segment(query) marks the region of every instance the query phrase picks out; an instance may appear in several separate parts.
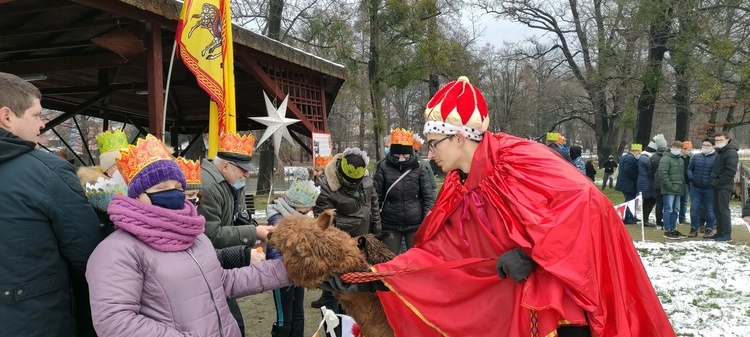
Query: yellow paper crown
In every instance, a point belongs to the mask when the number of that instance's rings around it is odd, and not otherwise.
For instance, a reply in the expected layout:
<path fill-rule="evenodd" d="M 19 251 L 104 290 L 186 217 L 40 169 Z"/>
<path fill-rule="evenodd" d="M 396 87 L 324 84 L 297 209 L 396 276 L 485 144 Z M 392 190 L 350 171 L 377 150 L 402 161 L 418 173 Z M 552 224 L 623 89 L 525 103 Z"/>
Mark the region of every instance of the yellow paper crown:
<path fill-rule="evenodd" d="M 402 128 L 397 128 L 391 132 L 391 145 L 395 144 L 408 146 L 412 146 L 414 141 L 413 136 L 413 132 L 406 130 Z"/>
<path fill-rule="evenodd" d="M 116 130 L 114 131 L 107 131 L 100 133 L 96 136 L 98 145 L 99 152 L 100 154 L 109 152 L 114 151 L 125 148 L 129 145 L 126 134 L 120 130 Z"/>
<path fill-rule="evenodd" d="M 353 179 L 357 179 L 362 178 L 365 174 L 366 170 L 365 166 L 357 168 L 348 162 L 345 157 L 342 157 L 341 162 L 341 168 L 344 174 L 348 177 Z"/>
<path fill-rule="evenodd" d="M 546 138 L 547 141 L 557 141 L 559 137 L 557 133 L 547 133 Z"/>
<path fill-rule="evenodd" d="M 149 134 L 145 139 L 139 139 L 135 145 L 130 145 L 125 148 L 120 150 L 121 157 L 116 159 L 116 163 L 119 170 L 128 185 L 133 178 L 147 166 L 157 161 L 164 160 L 173 160 L 171 155 L 161 140 Z"/>
<path fill-rule="evenodd" d="M 201 170 L 199 161 L 191 160 L 187 160 L 180 156 L 175 160 L 178 165 L 182 171 L 185 177 L 187 185 L 201 185 Z"/>
<path fill-rule="evenodd" d="M 631 145 L 631 151 L 642 151 L 642 144 L 635 143 Z"/>
<path fill-rule="evenodd" d="M 218 151 L 223 152 L 233 153 L 243 155 L 252 156 L 255 144 L 255 140 L 253 136 L 249 134 L 242 136 L 232 132 L 226 132 L 222 135 Z"/>

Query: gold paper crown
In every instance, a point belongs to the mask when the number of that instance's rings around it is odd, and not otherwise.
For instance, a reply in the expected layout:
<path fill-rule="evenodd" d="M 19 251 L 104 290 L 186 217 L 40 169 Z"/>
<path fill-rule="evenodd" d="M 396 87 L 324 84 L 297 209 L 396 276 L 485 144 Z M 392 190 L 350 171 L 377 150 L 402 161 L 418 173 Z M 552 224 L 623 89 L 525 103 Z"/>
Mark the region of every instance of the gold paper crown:
<path fill-rule="evenodd" d="M 558 136 L 557 143 L 561 145 L 564 145 L 565 143 L 565 138 L 562 134 L 558 132 L 557 134 Z"/>
<path fill-rule="evenodd" d="M 413 149 L 418 151 L 422 146 L 424 144 L 424 140 L 417 134 L 413 134 L 413 140 L 412 145 Z"/>
<path fill-rule="evenodd" d="M 546 138 L 547 141 L 554 141 L 556 142 L 558 140 L 559 136 L 557 133 L 547 133 Z"/>
<path fill-rule="evenodd" d="M 397 128 L 391 132 L 391 145 L 395 144 L 408 146 L 412 146 L 414 141 L 413 136 L 413 132 L 406 130 L 402 128 Z"/>
<path fill-rule="evenodd" d="M 119 149 L 121 157 L 116 159 L 117 166 L 125 181 L 129 185 L 131 180 L 145 167 L 157 161 L 164 160 L 173 160 L 171 155 L 163 143 L 154 136 L 149 134 L 145 139 L 139 139 L 135 146 L 131 145 L 124 149 Z"/>
<path fill-rule="evenodd" d="M 635 143 L 631 145 L 631 151 L 642 151 L 642 144 Z"/>
<path fill-rule="evenodd" d="M 362 178 L 365 174 L 366 170 L 365 166 L 357 168 L 351 164 L 349 164 L 345 157 L 342 157 L 341 162 L 341 168 L 344 174 L 348 177 L 353 179 L 357 179 Z"/>
<path fill-rule="evenodd" d="M 233 153 L 243 155 L 252 156 L 255 144 L 255 140 L 253 136 L 249 134 L 242 136 L 232 132 L 226 132 L 222 135 L 218 151 L 223 152 Z"/>
<path fill-rule="evenodd" d="M 178 165 L 183 173 L 185 177 L 187 185 L 201 185 L 201 169 L 199 161 L 191 160 L 187 160 L 180 156 L 175 160 Z"/>
<path fill-rule="evenodd" d="M 99 152 L 100 154 L 109 152 L 114 151 L 125 148 L 129 145 L 126 134 L 120 130 L 116 130 L 114 131 L 107 131 L 100 133 L 96 136 L 98 145 Z"/>

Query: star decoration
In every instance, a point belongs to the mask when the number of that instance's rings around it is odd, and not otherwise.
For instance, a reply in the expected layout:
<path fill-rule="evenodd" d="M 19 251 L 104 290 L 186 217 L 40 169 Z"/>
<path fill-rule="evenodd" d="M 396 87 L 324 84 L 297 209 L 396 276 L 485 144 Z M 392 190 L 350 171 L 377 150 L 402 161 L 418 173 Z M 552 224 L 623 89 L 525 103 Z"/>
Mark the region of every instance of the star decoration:
<path fill-rule="evenodd" d="M 267 126 L 266 130 L 256 146 L 256 150 L 265 140 L 273 136 L 275 155 L 278 157 L 282 136 L 291 143 L 293 141 L 286 126 L 299 122 L 298 119 L 285 118 L 288 100 L 288 94 L 284 99 L 278 109 L 274 107 L 267 95 L 264 92 L 264 96 L 268 115 L 268 117 L 248 117 L 251 119 Z"/>

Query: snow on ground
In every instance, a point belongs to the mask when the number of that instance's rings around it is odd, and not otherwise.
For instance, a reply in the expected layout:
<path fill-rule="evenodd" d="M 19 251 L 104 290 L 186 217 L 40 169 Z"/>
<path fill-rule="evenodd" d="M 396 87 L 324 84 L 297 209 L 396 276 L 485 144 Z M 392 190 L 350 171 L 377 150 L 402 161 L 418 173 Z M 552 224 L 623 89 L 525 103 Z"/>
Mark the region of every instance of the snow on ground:
<path fill-rule="evenodd" d="M 693 241 L 660 243 L 654 242 L 634 242 L 658 296 L 678 336 L 715 337 L 750 336 L 750 246 L 713 242 Z"/>

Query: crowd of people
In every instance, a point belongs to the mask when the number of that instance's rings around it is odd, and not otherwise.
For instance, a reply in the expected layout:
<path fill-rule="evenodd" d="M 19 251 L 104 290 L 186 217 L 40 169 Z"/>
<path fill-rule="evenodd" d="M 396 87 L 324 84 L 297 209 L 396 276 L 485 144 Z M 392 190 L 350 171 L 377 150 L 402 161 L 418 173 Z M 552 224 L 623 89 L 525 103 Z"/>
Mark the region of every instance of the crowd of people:
<path fill-rule="evenodd" d="M 5 232 L 0 237 L 0 319 L 3 323 L 0 336 L 244 336 L 247 328 L 235 299 L 272 290 L 277 316 L 269 334 L 273 337 L 304 337 L 304 289 L 289 283 L 281 255 L 265 242 L 280 218 L 287 216 L 313 216 L 334 208 L 334 226 L 352 236 L 376 234 L 397 257 L 373 268 L 381 273 L 431 267 L 432 274 L 401 274 L 369 283 L 349 284 L 331 275 L 316 306 L 325 306 L 337 313 L 344 311 L 334 296 L 336 292 L 377 291 L 390 324 L 399 336 L 526 336 L 530 335 L 589 336 L 644 336 L 675 336 L 624 226 L 611 226 L 622 220 L 593 182 L 596 171 L 591 160 L 584 164 L 581 146 L 567 147 L 561 134 L 547 134 L 547 145 L 487 130 L 490 118 L 481 92 L 464 77 L 446 84 L 426 105 L 425 141 L 411 130 L 396 128 L 386 139 L 385 159 L 373 164 L 367 152 L 356 147 L 344 149 L 310 179 L 307 169 L 297 170 L 288 190 L 268 203 L 265 223 L 259 223 L 247 208 L 244 196 L 255 142 L 251 135 L 223 134 L 217 156 L 198 162 L 179 157 L 151 134 L 131 145 L 122 131 L 105 131 L 97 137 L 100 166 L 75 168 L 63 159 L 35 148 L 43 125 L 40 90 L 16 76 L 0 72 L 0 180 L 6 197 L 0 207 Z M 657 222 L 669 240 L 684 237 L 674 226 L 685 221 L 688 196 L 692 237 L 705 225 L 705 237 L 721 241 L 732 239 L 728 205 L 737 166 L 737 143 L 721 132 L 703 140 L 700 154 L 692 154 L 690 142 L 673 141 L 668 148 L 663 136 L 657 135 L 644 151 L 637 143 L 617 163 L 613 155 L 603 165 L 605 181 L 630 200 L 642 193 L 646 217 L 656 205 Z M 447 176 L 439 194 L 431 165 L 418 155 L 426 143 L 428 156 Z M 629 212 L 623 221 L 628 224 L 641 221 Z M 471 260 L 471 268 L 445 267 Z M 750 222 L 750 203 L 742 211 Z"/>

